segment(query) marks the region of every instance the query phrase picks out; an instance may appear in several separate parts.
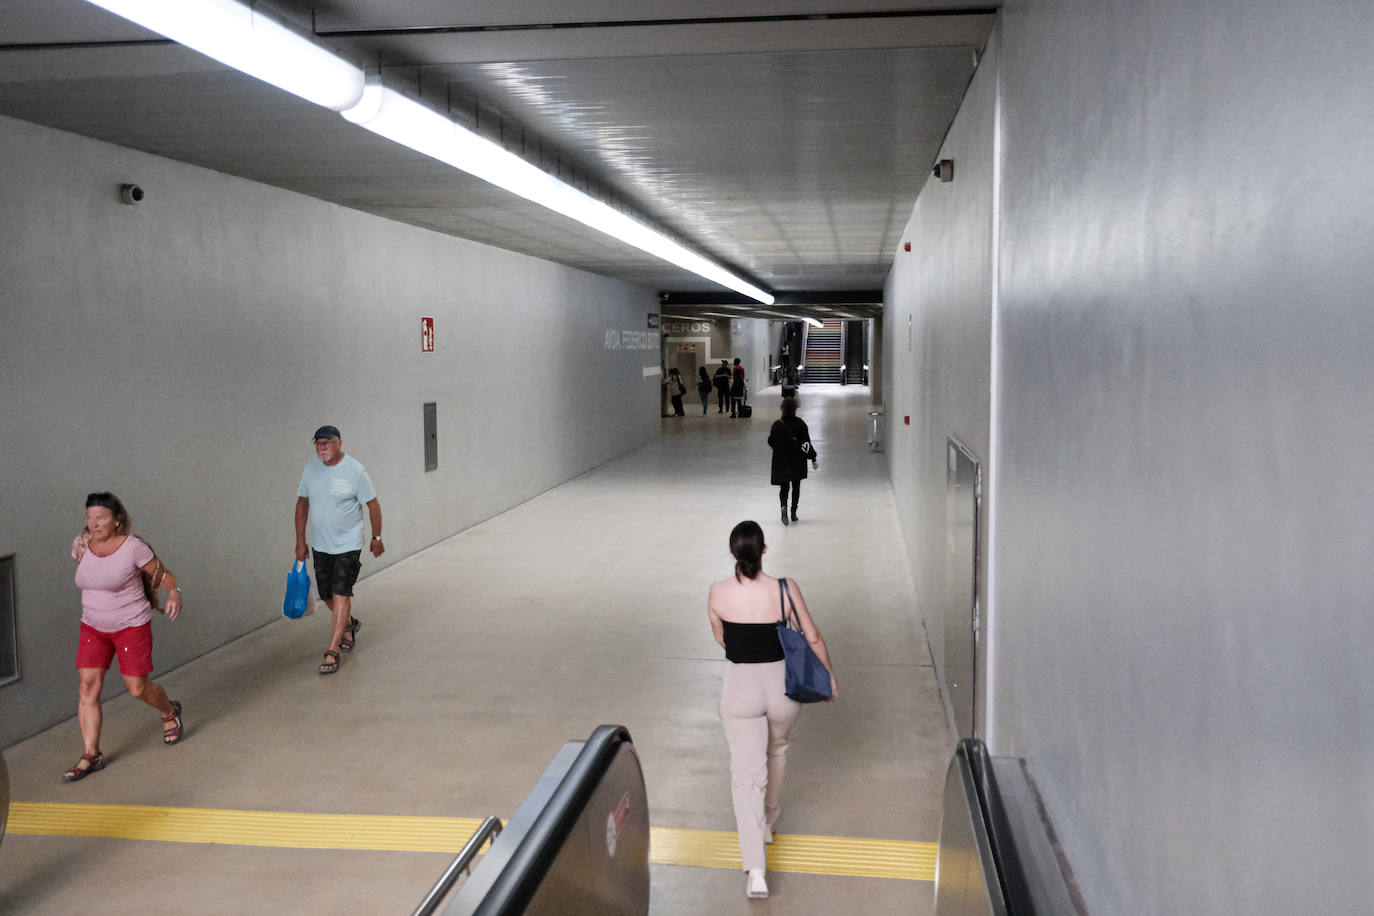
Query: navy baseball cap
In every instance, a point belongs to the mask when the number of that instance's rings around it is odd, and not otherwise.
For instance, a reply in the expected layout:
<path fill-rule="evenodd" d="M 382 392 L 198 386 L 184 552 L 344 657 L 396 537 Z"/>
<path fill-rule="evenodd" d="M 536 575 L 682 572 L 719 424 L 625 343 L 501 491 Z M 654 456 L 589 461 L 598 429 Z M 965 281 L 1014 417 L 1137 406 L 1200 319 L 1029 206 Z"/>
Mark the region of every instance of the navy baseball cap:
<path fill-rule="evenodd" d="M 336 438 L 341 438 L 341 434 L 338 428 L 332 425 L 325 425 L 318 428 L 313 436 L 313 440 Z"/>

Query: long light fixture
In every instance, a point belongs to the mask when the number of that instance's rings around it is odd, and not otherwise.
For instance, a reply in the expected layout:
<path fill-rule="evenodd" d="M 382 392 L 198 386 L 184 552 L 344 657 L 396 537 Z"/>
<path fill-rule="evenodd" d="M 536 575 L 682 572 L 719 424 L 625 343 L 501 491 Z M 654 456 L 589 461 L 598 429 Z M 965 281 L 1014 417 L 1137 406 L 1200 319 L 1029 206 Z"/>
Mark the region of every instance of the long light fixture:
<path fill-rule="evenodd" d="M 363 71 L 317 44 L 280 21 L 233 0 L 87 0 L 92 4 L 136 23 L 229 66 L 324 107 L 339 111 L 355 106 L 363 94 L 365 79 Z"/>
<path fill-rule="evenodd" d="M 698 254 L 564 182 L 426 106 L 372 80 L 365 80 L 363 71 L 280 22 L 234 0 L 86 0 L 241 71 L 322 106 L 342 113 L 347 119 L 393 141 L 473 175 L 764 304 L 772 304 L 775 298 Z"/>
<path fill-rule="evenodd" d="M 345 118 L 379 135 L 473 175 L 506 190 L 763 303 L 772 304 L 774 297 L 676 242 L 577 189 L 421 103 L 370 79 L 357 106 L 341 113 Z"/>

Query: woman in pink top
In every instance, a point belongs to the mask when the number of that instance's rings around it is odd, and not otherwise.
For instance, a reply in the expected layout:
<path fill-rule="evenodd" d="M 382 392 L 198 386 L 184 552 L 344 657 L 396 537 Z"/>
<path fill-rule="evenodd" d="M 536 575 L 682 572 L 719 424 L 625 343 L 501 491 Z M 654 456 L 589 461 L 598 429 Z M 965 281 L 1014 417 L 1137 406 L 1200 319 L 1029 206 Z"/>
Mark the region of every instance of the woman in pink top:
<path fill-rule="evenodd" d="M 144 587 L 144 572 L 150 577 L 154 600 L 159 586 L 169 591 L 165 612 L 171 621 L 181 612 L 181 595 L 174 575 L 164 568 L 148 544 L 130 534 L 130 519 L 121 502 L 111 492 L 91 493 L 86 500 L 87 528 L 74 542 L 72 554 L 78 563 L 74 580 L 82 592 L 83 610 L 77 659 L 79 682 L 78 714 L 85 750 L 80 760 L 64 774 L 63 781 L 77 781 L 105 766 L 106 761 L 99 749 L 102 715 L 100 695 L 111 660 L 117 655 L 121 672 L 129 693 L 159 711 L 164 725 L 164 743 L 177 744 L 183 733 L 180 702 L 170 700 L 163 687 L 148 680 L 152 670 L 151 603 Z"/>

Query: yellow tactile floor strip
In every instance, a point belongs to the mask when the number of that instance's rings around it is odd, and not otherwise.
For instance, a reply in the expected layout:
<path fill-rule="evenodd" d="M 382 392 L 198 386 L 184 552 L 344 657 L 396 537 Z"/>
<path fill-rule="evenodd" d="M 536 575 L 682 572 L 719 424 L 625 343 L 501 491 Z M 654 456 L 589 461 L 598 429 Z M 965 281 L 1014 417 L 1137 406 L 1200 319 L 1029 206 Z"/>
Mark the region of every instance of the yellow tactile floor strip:
<path fill-rule="evenodd" d="M 481 819 L 417 816 L 321 814 L 148 806 L 12 802 L 7 834 L 75 836 L 268 847 L 436 852 L 456 852 L 480 825 Z M 768 850 L 768 868 L 779 872 L 934 881 L 937 844 L 933 843 L 807 835 L 779 834 Z M 742 868 L 735 832 L 653 827 L 651 831 L 651 861 L 655 864 L 731 869 Z"/>
<path fill-rule="evenodd" d="M 481 819 L 411 816 L 321 814 L 149 806 L 13 802 L 6 833 L 16 834 L 77 836 L 270 847 L 440 852 L 457 852 L 481 824 Z"/>
<path fill-rule="evenodd" d="M 768 869 L 773 871 L 815 874 L 934 881 L 937 847 L 935 843 L 795 834 L 776 834 L 774 843 L 767 848 Z M 656 864 L 738 869 L 742 867 L 737 834 L 732 831 L 715 831 L 668 828 L 651 828 L 651 860 Z"/>

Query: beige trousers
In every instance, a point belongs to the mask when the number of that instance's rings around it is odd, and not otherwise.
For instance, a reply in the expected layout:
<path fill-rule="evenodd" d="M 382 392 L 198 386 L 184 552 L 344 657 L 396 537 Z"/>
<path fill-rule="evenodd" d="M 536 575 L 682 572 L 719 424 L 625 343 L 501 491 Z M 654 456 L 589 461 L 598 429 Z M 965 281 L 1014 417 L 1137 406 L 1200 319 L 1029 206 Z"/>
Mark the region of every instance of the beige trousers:
<path fill-rule="evenodd" d="M 784 661 L 756 664 L 727 663 L 719 710 L 730 751 L 732 796 L 744 870 L 766 868 L 764 833 L 772 828 L 778 816 L 789 734 L 801 711 L 801 705 L 784 695 Z"/>

